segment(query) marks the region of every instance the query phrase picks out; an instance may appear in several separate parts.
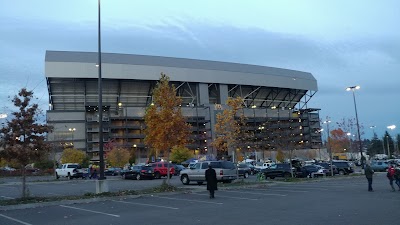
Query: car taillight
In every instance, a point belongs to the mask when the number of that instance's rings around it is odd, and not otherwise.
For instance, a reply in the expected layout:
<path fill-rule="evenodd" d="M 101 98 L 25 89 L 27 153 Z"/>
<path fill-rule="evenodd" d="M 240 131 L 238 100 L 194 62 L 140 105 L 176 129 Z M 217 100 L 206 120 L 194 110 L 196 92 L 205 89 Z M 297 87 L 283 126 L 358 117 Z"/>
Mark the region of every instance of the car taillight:
<path fill-rule="evenodd" d="M 223 170 L 220 170 L 220 175 L 223 175 Z"/>
<path fill-rule="evenodd" d="M 145 170 L 141 170 L 142 173 L 145 173 L 147 171 Z"/>

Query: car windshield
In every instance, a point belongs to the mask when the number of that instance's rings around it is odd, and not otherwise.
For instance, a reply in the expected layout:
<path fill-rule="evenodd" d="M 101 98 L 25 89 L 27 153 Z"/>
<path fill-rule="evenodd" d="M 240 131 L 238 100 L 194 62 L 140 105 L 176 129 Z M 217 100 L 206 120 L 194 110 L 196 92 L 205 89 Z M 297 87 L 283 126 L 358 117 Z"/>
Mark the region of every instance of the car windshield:
<path fill-rule="evenodd" d="M 72 168 L 81 169 L 81 166 L 79 165 L 73 164 L 71 164 L 66 167 L 68 168 Z"/>

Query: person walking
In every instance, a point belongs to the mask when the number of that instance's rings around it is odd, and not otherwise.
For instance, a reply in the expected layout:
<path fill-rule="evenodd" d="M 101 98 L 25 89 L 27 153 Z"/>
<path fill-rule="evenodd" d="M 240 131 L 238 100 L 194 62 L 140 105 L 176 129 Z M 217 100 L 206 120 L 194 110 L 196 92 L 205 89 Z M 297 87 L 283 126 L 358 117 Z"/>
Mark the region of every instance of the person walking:
<path fill-rule="evenodd" d="M 389 183 L 392 189 L 392 191 L 395 191 L 395 189 L 393 185 L 393 183 L 395 172 L 395 168 L 394 170 L 393 165 L 390 165 L 387 173 L 387 178 L 389 179 Z"/>
<path fill-rule="evenodd" d="M 217 179 L 215 170 L 213 169 L 211 165 L 209 165 L 207 170 L 205 172 L 205 176 L 207 184 L 207 190 L 208 190 L 210 194 L 210 198 L 214 198 L 214 194 L 215 190 L 218 190 L 217 185 Z"/>
<path fill-rule="evenodd" d="M 400 166 L 399 164 L 395 170 L 394 176 L 395 182 L 399 189 L 397 190 L 400 191 Z"/>
<path fill-rule="evenodd" d="M 373 192 L 372 183 L 374 171 L 370 166 L 368 162 L 365 166 L 365 175 L 368 181 L 368 190 L 369 192 Z"/>

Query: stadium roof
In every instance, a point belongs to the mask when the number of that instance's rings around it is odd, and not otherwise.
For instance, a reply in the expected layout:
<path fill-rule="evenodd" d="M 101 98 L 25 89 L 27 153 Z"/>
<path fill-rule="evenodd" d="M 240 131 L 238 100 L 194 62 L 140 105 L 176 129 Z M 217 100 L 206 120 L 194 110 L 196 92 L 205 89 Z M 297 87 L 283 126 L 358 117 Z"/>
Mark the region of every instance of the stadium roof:
<path fill-rule="evenodd" d="M 245 64 L 222 62 L 203 60 L 153 56 L 109 53 L 102 53 L 102 77 L 106 79 L 156 80 L 159 80 L 161 71 L 169 76 L 171 81 L 178 81 L 202 83 L 211 83 L 232 84 L 262 86 L 317 91 L 317 81 L 311 73 L 278 68 Z M 45 59 L 45 74 L 47 78 L 98 78 L 98 70 L 96 66 L 98 59 L 98 54 L 93 52 L 47 51 Z"/>

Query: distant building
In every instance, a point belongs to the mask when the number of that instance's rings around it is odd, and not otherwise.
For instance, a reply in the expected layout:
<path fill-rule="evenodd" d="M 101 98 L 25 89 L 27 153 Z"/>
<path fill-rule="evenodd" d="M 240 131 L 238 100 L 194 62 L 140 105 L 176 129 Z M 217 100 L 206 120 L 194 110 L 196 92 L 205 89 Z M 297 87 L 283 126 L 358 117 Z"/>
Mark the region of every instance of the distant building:
<path fill-rule="evenodd" d="M 114 144 L 136 150 L 141 158 L 146 158 L 149 150 L 143 141 L 145 137 L 143 131 L 145 126 L 143 118 L 146 107 L 152 103 L 151 93 L 162 72 L 168 75 L 183 100 L 182 109 L 184 115 L 192 126 L 192 142 L 188 147 L 198 154 L 216 154 L 216 150 L 210 146 L 215 136 L 215 115 L 226 107 L 225 102 L 230 97 L 242 96 L 246 108 L 242 109 L 247 119 L 246 129 L 253 134 L 252 138 L 242 145 L 247 149 L 247 155 L 265 151 L 290 148 L 303 149 L 320 148 L 321 140 L 318 109 L 307 108 L 308 102 L 317 91 L 317 82 L 311 73 L 261 66 L 201 60 L 152 56 L 102 53 L 103 100 L 103 138 L 105 143 L 113 140 Z M 47 81 L 50 102 L 47 114 L 47 122 L 54 127 L 54 132 L 48 135 L 48 140 L 63 147 L 70 146 L 86 151 L 93 161 L 98 160 L 99 129 L 98 104 L 98 84 L 97 53 L 80 52 L 46 51 L 45 74 Z"/>

